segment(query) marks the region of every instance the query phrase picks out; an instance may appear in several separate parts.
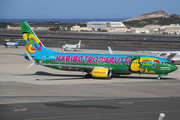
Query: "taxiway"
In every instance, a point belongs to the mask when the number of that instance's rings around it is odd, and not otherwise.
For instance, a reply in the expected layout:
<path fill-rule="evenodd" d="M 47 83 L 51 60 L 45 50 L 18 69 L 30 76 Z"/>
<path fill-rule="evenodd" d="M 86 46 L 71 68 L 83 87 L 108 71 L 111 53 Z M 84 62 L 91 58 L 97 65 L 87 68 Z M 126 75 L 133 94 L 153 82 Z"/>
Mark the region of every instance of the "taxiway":
<path fill-rule="evenodd" d="M 8 120 L 12 119 L 17 120 L 55 120 L 59 119 L 72 120 L 70 119 L 77 120 L 84 119 L 88 120 L 97 119 L 101 119 L 106 120 L 111 119 L 142 120 L 146 119 L 147 120 L 158 119 L 159 114 L 162 112 L 166 114 L 166 118 L 176 120 L 180 119 L 180 78 L 179 69 L 167 76 L 162 77 L 162 80 L 157 80 L 157 75 L 141 75 L 133 74 L 129 76 L 113 76 L 113 78 L 107 79 L 84 79 L 84 73 L 78 72 L 71 72 L 55 70 L 39 65 L 35 65 L 28 69 L 30 62 L 25 59 L 23 55 L 25 51 L 24 45 L 17 48 L 12 47 L 6 48 L 0 44 L 0 110 L 0 117 L 4 120 Z M 108 53 L 108 50 L 95 50 L 81 49 L 76 52 L 84 53 Z M 138 53 L 135 51 L 112 51 L 116 54 L 118 53 L 125 54 L 148 54 L 146 53 Z M 58 48 L 50 48 L 59 52 L 65 52 Z M 66 51 L 69 52 L 74 52 L 76 51 Z"/>

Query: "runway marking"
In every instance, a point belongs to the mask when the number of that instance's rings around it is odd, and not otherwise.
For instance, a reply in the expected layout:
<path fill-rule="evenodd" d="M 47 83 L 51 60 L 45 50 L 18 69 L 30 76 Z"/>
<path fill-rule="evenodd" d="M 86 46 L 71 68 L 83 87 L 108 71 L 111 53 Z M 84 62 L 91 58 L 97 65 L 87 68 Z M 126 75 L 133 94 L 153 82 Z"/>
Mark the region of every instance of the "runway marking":
<path fill-rule="evenodd" d="M 17 112 L 22 111 L 20 112 L 25 111 L 28 109 L 24 108 L 17 108 L 13 110 Z"/>
<path fill-rule="evenodd" d="M 77 115 L 65 116 L 61 116 L 47 117 L 37 118 L 25 119 L 28 120 L 41 120 L 45 119 L 43 120 L 47 119 L 51 119 L 64 118 L 77 117 L 81 117 L 96 116 L 103 116 L 107 115 L 105 116 L 110 115 L 123 115 L 124 113 L 124 115 L 128 114 L 126 115 L 131 114 L 135 114 L 150 113 L 167 113 L 176 112 L 180 112 L 180 110 L 175 110 L 173 111 L 156 111 L 142 112 L 135 112 L 121 113 L 112 113 L 98 114 L 91 114 L 87 115 L 89 114 L 85 115 Z"/>
<path fill-rule="evenodd" d="M 133 102 L 119 102 L 119 104 L 133 104 Z"/>

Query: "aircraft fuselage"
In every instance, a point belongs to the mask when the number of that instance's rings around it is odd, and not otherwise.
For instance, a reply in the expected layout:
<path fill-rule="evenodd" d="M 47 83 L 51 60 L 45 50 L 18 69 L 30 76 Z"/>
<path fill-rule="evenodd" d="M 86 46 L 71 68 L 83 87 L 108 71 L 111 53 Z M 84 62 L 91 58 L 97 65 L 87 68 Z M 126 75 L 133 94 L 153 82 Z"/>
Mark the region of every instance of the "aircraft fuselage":
<path fill-rule="evenodd" d="M 83 54 L 65 53 L 57 53 L 53 54 L 47 54 L 35 56 L 34 59 L 37 63 L 44 64 L 44 66 L 45 66 L 57 69 L 66 70 L 82 71 L 82 69 L 78 69 L 71 67 L 67 67 L 61 66 L 61 64 L 65 65 L 84 66 L 89 66 L 107 68 L 111 68 L 113 73 L 118 74 L 122 74 L 126 73 L 128 74 L 132 73 L 147 74 L 166 74 L 171 72 L 178 68 L 177 67 L 168 62 L 169 61 L 162 58 L 161 58 L 149 56 L 133 55 L 118 55 L 112 54 L 114 55 L 108 54 Z M 55 64 L 60 66 L 54 66 Z"/>

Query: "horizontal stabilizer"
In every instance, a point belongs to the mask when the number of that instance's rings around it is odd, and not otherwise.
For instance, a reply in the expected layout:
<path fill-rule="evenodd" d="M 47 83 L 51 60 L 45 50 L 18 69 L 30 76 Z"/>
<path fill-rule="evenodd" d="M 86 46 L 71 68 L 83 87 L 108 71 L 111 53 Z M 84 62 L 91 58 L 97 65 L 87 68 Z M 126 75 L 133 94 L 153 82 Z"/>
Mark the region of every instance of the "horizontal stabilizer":
<path fill-rule="evenodd" d="M 31 63 L 27 68 L 29 68 L 36 63 L 29 53 L 27 52 L 26 52 L 29 59 Z"/>

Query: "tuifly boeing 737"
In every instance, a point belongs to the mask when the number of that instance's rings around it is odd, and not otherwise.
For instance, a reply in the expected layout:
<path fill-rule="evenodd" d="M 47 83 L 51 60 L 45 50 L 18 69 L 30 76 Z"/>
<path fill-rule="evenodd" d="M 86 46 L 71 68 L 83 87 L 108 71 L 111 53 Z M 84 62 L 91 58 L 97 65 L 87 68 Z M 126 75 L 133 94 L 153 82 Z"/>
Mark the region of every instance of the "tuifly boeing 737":
<path fill-rule="evenodd" d="M 25 58 L 31 61 L 32 63 L 29 67 L 35 64 L 39 64 L 47 67 L 56 69 L 61 70 L 66 70 L 70 72 L 75 71 L 79 71 L 86 72 L 85 78 L 92 78 L 90 77 L 99 78 L 108 78 L 112 76 L 112 74 L 123 75 L 130 75 L 131 73 L 142 74 L 154 74 L 158 75 L 158 79 L 178 69 L 177 68 L 177 67 L 169 62 L 168 60 L 161 58 L 153 56 L 135 55 L 131 55 L 113 54 L 112 50 L 110 48 L 110 54 L 92 54 L 70 53 L 60 53 L 52 50 L 45 47 L 37 36 L 34 32 L 30 27 L 26 21 L 21 21 L 20 23 L 22 31 L 24 42 L 25 40 L 25 47 L 27 52 L 25 54 Z"/>

